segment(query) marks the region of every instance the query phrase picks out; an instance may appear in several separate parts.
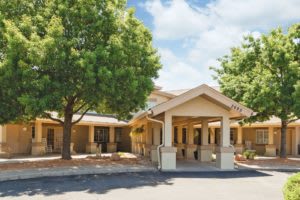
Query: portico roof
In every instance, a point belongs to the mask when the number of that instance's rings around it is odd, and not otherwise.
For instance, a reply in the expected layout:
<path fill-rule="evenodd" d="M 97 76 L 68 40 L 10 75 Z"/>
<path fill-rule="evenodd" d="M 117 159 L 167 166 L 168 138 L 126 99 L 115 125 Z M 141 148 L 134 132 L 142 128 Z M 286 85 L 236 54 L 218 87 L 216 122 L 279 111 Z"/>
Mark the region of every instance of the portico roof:
<path fill-rule="evenodd" d="M 231 99 L 214 89 L 205 84 L 203 84 L 199 86 L 179 95 L 168 101 L 155 106 L 150 109 L 152 113 L 153 117 L 160 114 L 175 107 L 195 98 L 199 96 L 202 96 L 212 102 L 213 102 L 218 105 L 223 107 L 234 114 L 234 118 L 243 118 L 252 116 L 254 113 L 252 110 L 235 101 Z"/>

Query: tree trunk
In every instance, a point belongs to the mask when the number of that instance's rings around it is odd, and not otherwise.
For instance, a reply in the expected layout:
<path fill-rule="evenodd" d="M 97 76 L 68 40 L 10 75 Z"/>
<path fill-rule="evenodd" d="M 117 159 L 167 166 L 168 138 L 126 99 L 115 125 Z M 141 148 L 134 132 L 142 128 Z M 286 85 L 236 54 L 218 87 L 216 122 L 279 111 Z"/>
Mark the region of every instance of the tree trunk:
<path fill-rule="evenodd" d="M 63 131 L 63 142 L 62 155 L 62 159 L 67 160 L 73 159 L 71 157 L 70 144 L 71 146 L 71 136 L 72 122 L 73 114 L 70 113 L 72 112 L 67 110 L 69 109 L 66 109 L 64 118 Z"/>
<path fill-rule="evenodd" d="M 286 158 L 286 139 L 287 123 L 288 125 L 287 121 L 283 120 L 281 120 L 281 141 L 280 154 L 280 158 Z"/>

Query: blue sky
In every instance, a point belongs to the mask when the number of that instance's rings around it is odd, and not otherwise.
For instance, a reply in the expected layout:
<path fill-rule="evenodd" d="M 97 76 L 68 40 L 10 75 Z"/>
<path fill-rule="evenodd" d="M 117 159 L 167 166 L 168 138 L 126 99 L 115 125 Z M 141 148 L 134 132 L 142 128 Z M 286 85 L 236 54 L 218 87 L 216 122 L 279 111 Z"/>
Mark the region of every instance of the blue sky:
<path fill-rule="evenodd" d="M 258 38 L 262 33 L 267 33 L 273 28 L 282 27 L 286 29 L 292 24 L 300 21 L 300 0 L 216 0 L 212 1 L 206 0 L 128 0 L 128 7 L 135 7 L 136 11 L 136 15 L 152 31 L 154 47 L 158 49 L 163 67 L 159 73 L 159 78 L 155 81 L 156 85 L 162 86 L 163 90 L 184 89 L 195 87 L 201 84 L 205 83 L 209 85 L 217 85 L 217 83 L 212 77 L 213 71 L 209 70 L 209 66 L 213 66 L 220 67 L 217 58 L 229 53 L 230 47 L 238 45 L 242 41 L 243 35 L 252 34 Z"/>

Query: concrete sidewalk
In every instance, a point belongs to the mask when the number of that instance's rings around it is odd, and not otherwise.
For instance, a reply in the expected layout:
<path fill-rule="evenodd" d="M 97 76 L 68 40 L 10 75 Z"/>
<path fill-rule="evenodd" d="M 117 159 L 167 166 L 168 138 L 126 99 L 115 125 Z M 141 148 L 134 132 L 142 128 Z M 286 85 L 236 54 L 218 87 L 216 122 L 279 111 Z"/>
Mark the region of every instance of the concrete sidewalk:
<path fill-rule="evenodd" d="M 81 175 L 107 174 L 117 173 L 140 172 L 154 172 L 158 170 L 153 166 L 133 165 L 134 166 L 122 165 L 121 164 L 116 166 L 102 166 L 98 165 L 92 166 L 68 167 L 43 168 L 30 169 L 18 170 L 9 170 L 0 172 L 0 181 L 7 181 L 12 180 L 27 179 L 43 177 L 51 177 Z"/>

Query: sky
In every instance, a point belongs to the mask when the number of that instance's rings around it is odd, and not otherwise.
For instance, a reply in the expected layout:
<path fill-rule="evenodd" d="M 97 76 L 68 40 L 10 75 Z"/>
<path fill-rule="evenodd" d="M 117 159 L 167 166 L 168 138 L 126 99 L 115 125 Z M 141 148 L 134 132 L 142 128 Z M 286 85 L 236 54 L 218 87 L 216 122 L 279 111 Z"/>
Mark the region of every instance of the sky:
<path fill-rule="evenodd" d="M 204 83 L 213 86 L 218 85 L 217 81 L 211 76 L 215 73 L 209 69 L 210 66 L 221 67 L 217 59 L 225 55 L 230 53 L 230 48 L 240 44 L 244 35 L 252 34 L 256 37 L 269 32 L 275 28 L 281 27 L 286 31 L 289 26 L 300 21 L 300 0 L 128 0 L 128 7 L 135 7 L 136 11 L 136 17 L 140 19 L 150 30 L 153 36 L 153 45 L 158 51 L 161 58 L 162 68 L 159 72 L 159 78 L 154 81 L 156 85 L 163 87 L 163 90 L 188 89 L 192 88 Z"/>

